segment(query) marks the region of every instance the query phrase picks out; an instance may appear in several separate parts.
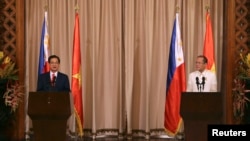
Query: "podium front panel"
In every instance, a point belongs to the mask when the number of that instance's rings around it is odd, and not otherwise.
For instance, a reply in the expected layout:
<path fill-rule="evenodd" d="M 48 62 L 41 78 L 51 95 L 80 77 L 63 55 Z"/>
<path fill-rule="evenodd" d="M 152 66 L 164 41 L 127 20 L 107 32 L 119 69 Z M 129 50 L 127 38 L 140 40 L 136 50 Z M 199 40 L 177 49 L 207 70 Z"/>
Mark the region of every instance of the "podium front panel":
<path fill-rule="evenodd" d="M 196 120 L 205 120 L 207 119 L 211 120 L 215 119 L 216 120 L 221 119 L 222 121 L 223 111 L 223 107 L 222 94 L 218 92 L 183 92 L 181 96 L 181 107 L 180 112 L 181 110 L 181 117 L 182 115 L 184 119 L 189 120 L 187 119 Z"/>
<path fill-rule="evenodd" d="M 31 118 L 32 119 L 36 118 L 34 119 L 40 118 L 40 119 L 44 118 L 57 119 L 64 119 L 69 117 L 71 113 L 70 96 L 71 95 L 67 92 L 31 92 L 29 93 L 28 108 L 28 114 Z"/>
<path fill-rule="evenodd" d="M 185 141 L 207 141 L 207 126 L 210 124 L 222 124 L 223 122 L 223 98 L 221 93 L 217 92 L 205 92 L 207 93 L 201 92 L 183 92 L 181 96 L 181 106 L 180 113 L 183 119 L 184 123 Z"/>

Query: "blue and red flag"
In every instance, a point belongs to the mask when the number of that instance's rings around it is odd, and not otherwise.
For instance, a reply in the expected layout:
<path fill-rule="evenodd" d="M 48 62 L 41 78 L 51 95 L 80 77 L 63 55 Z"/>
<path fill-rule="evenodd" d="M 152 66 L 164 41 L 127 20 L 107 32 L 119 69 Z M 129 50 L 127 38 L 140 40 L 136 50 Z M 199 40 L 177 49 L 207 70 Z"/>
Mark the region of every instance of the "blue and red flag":
<path fill-rule="evenodd" d="M 44 16 L 43 24 L 42 29 L 41 41 L 40 46 L 39 62 L 38 71 L 38 75 L 49 71 L 49 65 L 48 61 L 49 53 L 49 39 L 48 28 L 47 11 L 45 11 Z"/>
<path fill-rule="evenodd" d="M 174 23 L 171 40 L 169 58 L 168 68 L 167 79 L 166 93 L 165 112 L 164 126 L 166 130 L 166 131 L 170 136 L 174 136 L 178 131 L 182 121 L 182 119 L 180 115 L 180 109 L 181 93 L 186 90 L 186 81 L 185 70 L 184 57 L 182 47 L 182 43 L 179 25 L 178 17 L 178 13 L 176 13 L 176 17 Z"/>

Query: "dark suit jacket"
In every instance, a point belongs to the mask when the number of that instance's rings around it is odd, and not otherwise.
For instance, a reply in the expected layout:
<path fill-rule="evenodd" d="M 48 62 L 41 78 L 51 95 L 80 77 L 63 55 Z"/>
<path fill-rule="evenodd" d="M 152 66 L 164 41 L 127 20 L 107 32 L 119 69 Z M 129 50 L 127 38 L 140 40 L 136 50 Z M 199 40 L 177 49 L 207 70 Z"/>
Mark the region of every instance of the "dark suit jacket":
<path fill-rule="evenodd" d="M 50 72 L 45 72 L 47 73 L 44 73 L 40 75 L 39 74 L 37 85 L 37 91 L 55 91 L 70 92 L 70 90 L 69 79 L 67 75 L 60 72 L 57 73 L 57 76 L 55 80 L 55 86 L 52 86 L 51 83 L 50 76 Z"/>

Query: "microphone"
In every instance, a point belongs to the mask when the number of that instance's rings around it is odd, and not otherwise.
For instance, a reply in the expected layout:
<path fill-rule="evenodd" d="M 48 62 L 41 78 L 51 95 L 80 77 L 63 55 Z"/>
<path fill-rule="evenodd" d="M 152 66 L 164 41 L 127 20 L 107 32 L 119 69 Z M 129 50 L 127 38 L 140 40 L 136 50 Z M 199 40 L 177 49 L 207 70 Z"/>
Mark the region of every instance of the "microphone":
<path fill-rule="evenodd" d="M 204 91 L 205 80 L 205 77 L 202 77 L 202 87 Z"/>
<path fill-rule="evenodd" d="M 199 84 L 199 79 L 200 78 L 196 77 L 196 83 L 198 91 L 200 91 L 199 87 L 200 83 Z"/>

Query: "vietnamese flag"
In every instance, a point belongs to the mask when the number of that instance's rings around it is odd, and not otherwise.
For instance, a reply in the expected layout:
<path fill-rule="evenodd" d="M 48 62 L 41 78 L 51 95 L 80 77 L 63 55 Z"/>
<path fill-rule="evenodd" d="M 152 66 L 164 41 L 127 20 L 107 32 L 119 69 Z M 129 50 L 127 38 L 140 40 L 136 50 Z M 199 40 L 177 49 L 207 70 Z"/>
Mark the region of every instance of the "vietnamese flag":
<path fill-rule="evenodd" d="M 214 50 L 213 35 L 211 21 L 210 14 L 208 11 L 206 14 L 206 30 L 204 44 L 203 55 L 207 57 L 208 60 L 207 69 L 213 71 L 211 72 L 216 72 L 215 63 L 214 54 Z"/>
<path fill-rule="evenodd" d="M 74 33 L 73 46 L 72 71 L 72 87 L 71 85 L 73 97 L 74 103 L 75 115 L 77 123 L 78 131 L 80 136 L 83 136 L 83 112 L 82 93 L 82 85 L 81 66 L 81 58 L 80 41 L 80 37 L 79 20 L 79 16 L 77 12 L 75 15 L 75 18 Z"/>

